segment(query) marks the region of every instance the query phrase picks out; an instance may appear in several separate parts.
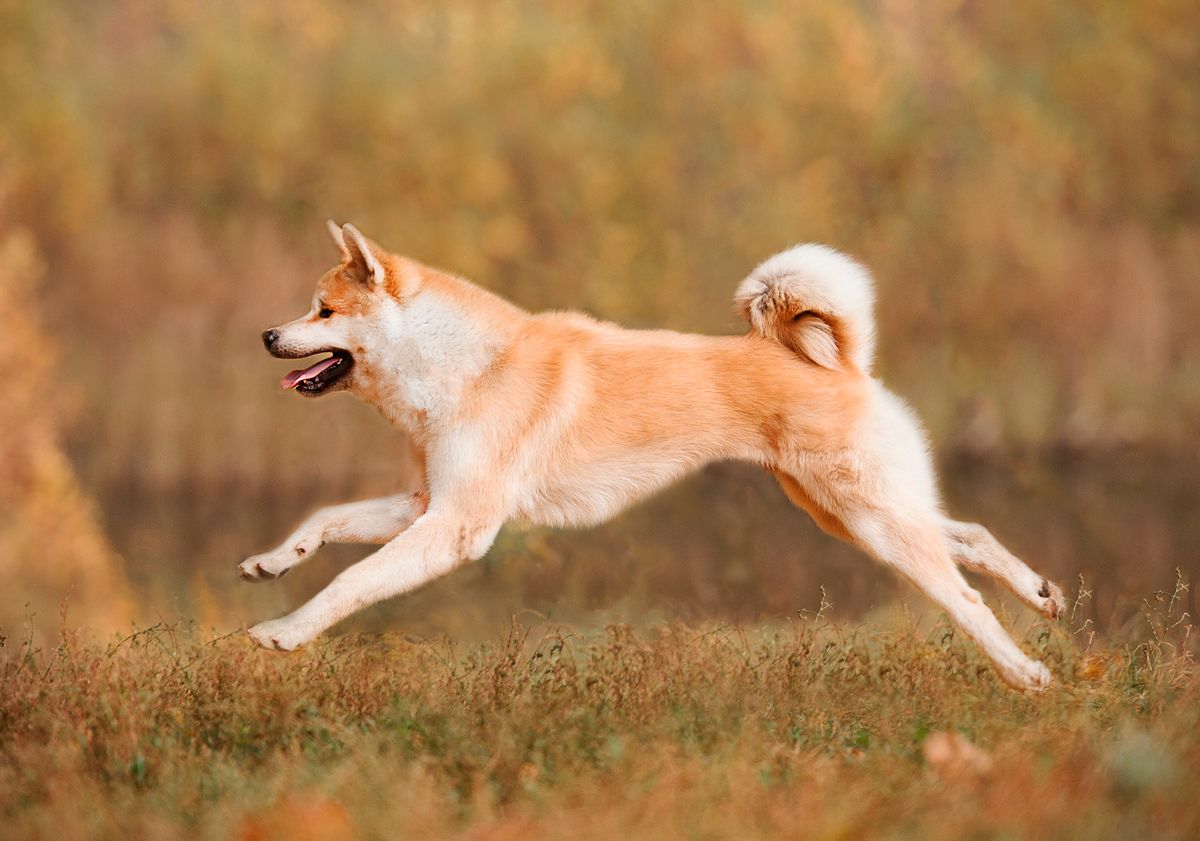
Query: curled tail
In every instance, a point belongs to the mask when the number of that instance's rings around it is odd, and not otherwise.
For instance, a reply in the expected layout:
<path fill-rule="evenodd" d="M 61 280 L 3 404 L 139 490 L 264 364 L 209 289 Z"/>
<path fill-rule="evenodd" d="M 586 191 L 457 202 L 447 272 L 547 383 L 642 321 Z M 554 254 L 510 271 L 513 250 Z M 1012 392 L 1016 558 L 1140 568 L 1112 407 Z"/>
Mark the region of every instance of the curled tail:
<path fill-rule="evenodd" d="M 866 374 L 870 373 L 874 355 L 873 285 L 868 271 L 853 259 L 831 248 L 817 244 L 799 245 L 770 257 L 755 268 L 739 286 L 735 295 L 736 305 L 753 330 L 766 337 L 778 341 L 814 364 L 833 369 L 851 364 Z"/>

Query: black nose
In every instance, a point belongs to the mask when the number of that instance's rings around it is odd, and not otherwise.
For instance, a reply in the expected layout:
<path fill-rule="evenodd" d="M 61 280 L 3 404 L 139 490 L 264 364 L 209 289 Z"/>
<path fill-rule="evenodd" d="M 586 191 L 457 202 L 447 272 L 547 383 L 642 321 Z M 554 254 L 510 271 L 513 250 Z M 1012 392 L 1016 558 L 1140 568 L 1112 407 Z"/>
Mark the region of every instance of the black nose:
<path fill-rule="evenodd" d="M 269 351 L 279 338 L 278 330 L 270 329 L 262 333 L 262 340 L 265 348 Z"/>

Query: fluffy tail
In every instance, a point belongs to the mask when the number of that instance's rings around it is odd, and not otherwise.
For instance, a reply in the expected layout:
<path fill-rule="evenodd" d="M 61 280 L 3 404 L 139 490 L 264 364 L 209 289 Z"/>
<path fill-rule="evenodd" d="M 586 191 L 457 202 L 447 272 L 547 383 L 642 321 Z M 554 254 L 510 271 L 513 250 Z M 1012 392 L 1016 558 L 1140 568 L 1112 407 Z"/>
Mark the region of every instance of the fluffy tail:
<path fill-rule="evenodd" d="M 853 365 L 864 373 L 870 373 L 874 355 L 873 285 L 868 271 L 856 261 L 833 249 L 819 244 L 799 245 L 770 257 L 755 268 L 739 286 L 735 296 L 736 305 L 753 330 L 768 338 L 776 340 L 815 364 L 832 369 Z"/>

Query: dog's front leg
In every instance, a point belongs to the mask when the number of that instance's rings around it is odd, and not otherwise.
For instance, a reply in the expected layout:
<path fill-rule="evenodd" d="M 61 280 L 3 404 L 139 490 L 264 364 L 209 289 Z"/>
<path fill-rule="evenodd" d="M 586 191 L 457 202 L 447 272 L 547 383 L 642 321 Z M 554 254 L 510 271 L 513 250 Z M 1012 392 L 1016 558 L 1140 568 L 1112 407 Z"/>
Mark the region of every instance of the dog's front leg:
<path fill-rule="evenodd" d="M 291 650 L 308 642 L 340 620 L 371 604 L 414 589 L 431 580 L 447 573 L 464 561 L 477 559 L 487 551 L 500 527 L 502 520 L 482 516 L 479 511 L 445 512 L 429 511 L 418 519 L 411 527 L 375 553 L 344 571 L 307 603 L 287 616 L 258 624 L 250 629 L 250 635 L 264 647 Z"/>
<path fill-rule="evenodd" d="M 326 507 L 319 510 L 307 519 L 275 549 L 248 558 L 240 563 L 238 570 L 243 579 L 252 582 L 273 580 L 287 573 L 291 568 L 308 559 L 325 543 L 385 543 L 410 526 L 427 508 L 429 495 L 424 491 Z"/>

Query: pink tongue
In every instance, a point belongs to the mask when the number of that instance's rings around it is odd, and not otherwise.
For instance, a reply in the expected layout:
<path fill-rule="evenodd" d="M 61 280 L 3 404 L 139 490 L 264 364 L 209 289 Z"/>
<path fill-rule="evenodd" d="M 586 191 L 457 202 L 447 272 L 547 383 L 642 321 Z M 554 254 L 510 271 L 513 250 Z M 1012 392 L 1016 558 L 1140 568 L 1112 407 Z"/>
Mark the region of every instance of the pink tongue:
<path fill-rule="evenodd" d="M 281 387 L 285 389 L 293 389 L 303 381 L 311 378 L 319 374 L 337 362 L 338 356 L 331 356 L 316 363 L 306 369 L 293 371 L 280 380 Z"/>

